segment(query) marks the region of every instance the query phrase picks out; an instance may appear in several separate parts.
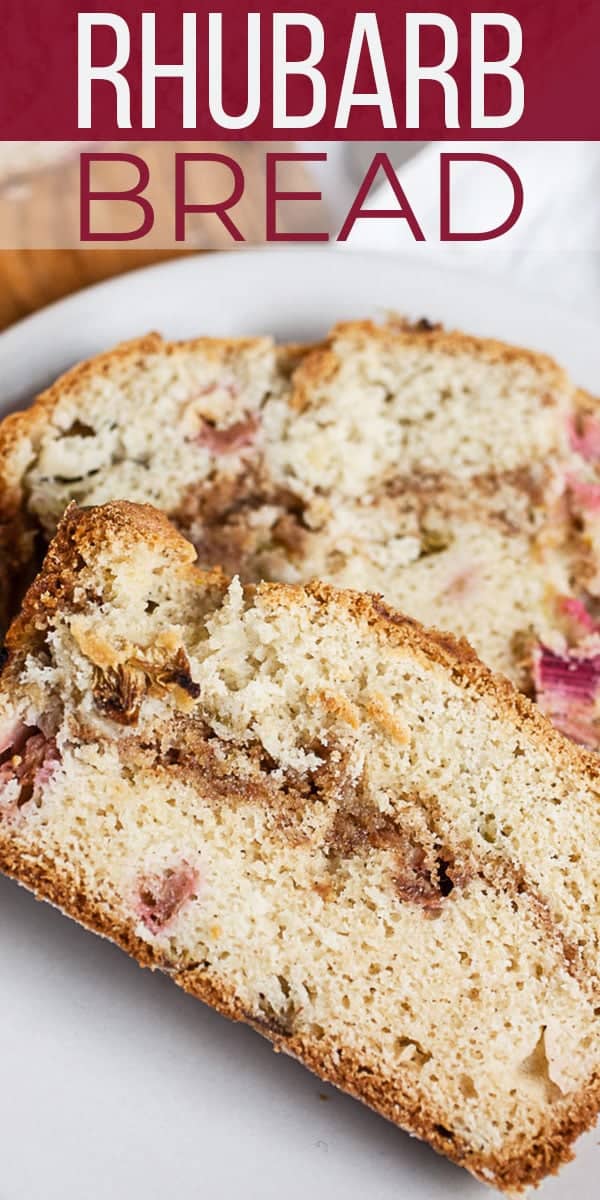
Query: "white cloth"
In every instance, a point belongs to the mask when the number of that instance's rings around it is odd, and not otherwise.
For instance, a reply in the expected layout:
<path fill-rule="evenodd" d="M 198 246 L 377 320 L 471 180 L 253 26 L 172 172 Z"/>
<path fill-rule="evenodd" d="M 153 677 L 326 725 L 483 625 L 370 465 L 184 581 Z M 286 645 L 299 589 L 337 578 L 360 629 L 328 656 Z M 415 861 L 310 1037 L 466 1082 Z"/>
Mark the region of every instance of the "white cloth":
<path fill-rule="evenodd" d="M 357 222 L 345 246 L 349 249 L 395 250 L 440 263 L 499 273 L 528 291 L 552 297 L 593 317 L 600 315 L 600 142 L 493 142 L 432 142 L 398 170 L 398 177 L 428 241 L 416 244 L 404 220 L 368 218 Z M 524 191 L 524 208 L 514 229 L 491 242 L 443 243 L 439 241 L 440 152 L 482 152 L 496 155 L 510 163 L 520 176 Z M 454 229 L 490 229 L 506 218 L 512 206 L 512 188 L 503 174 L 488 164 L 459 164 L 453 170 L 452 201 Z M 366 208 L 396 208 L 398 203 L 388 182 L 373 187 Z"/>

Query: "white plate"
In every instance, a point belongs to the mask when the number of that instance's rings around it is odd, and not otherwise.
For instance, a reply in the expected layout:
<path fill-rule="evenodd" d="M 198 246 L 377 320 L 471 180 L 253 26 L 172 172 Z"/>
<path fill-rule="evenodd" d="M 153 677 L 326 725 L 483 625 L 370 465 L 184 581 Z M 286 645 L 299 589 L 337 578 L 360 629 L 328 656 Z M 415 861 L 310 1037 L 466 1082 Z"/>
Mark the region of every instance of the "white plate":
<path fill-rule="evenodd" d="M 175 988 L 166 978 L 141 971 L 113 946 L 92 937 L 6 880 L 0 880 L 2 988 L 0 1022 L 0 1200 L 163 1200 L 170 1197 L 259 1200 L 365 1200 L 484 1200 L 490 1191 L 356 1103 L 326 1087 L 245 1028 L 228 1023 Z M 391 309 L 546 349 L 562 359 L 582 386 L 600 390 L 600 340 L 596 328 L 574 313 L 562 314 L 509 288 L 388 256 L 343 255 L 303 248 L 297 251 L 248 251 L 179 260 L 123 277 L 70 298 L 23 322 L 0 337 L 0 381 L 5 409 L 25 400 L 65 366 L 116 341 L 155 328 L 171 336 L 273 332 L 280 338 L 318 337 L 337 319 L 382 313 Z M 543 1200 L 597 1200 L 600 1157 L 595 1132 L 580 1142 L 576 1162 L 542 1188 Z"/>

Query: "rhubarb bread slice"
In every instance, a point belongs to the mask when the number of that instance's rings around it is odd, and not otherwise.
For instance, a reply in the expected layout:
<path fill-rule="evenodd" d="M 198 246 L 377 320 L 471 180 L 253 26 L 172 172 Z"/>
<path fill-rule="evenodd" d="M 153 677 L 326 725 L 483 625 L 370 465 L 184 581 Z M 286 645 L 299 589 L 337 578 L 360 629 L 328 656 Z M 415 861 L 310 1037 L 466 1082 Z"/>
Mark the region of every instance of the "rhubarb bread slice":
<path fill-rule="evenodd" d="M 49 537 L 70 498 L 90 505 L 117 498 L 151 502 L 165 511 L 196 547 L 203 566 L 218 565 L 248 581 L 306 582 L 316 577 L 340 587 L 381 592 L 388 601 L 422 620 L 466 636 L 487 663 L 533 694 L 566 732 L 593 747 L 599 740 L 596 694 L 600 691 L 600 645 L 596 609 L 600 591 L 600 488 L 596 477 L 599 435 L 592 398 L 583 396 L 552 360 L 526 350 L 398 320 L 381 327 L 365 321 L 338 326 L 320 346 L 276 350 L 266 341 L 166 343 L 156 336 L 121 348 L 70 372 L 26 412 L 9 418 L 0 429 L 0 527 L 8 604 L 11 582 Z"/>
<path fill-rule="evenodd" d="M 247 1021 L 276 1045 L 485 1180 L 507 1191 L 522 1191 L 570 1158 L 572 1142 L 596 1117 L 600 1100 L 599 908 L 600 904 L 600 762 L 562 737 L 532 703 L 483 667 L 468 646 L 401 616 L 380 599 L 320 585 L 241 584 L 195 567 L 193 547 L 154 509 L 116 502 L 99 509 L 69 509 L 9 636 L 0 684 L 0 863 L 20 882 L 232 1018 Z"/>

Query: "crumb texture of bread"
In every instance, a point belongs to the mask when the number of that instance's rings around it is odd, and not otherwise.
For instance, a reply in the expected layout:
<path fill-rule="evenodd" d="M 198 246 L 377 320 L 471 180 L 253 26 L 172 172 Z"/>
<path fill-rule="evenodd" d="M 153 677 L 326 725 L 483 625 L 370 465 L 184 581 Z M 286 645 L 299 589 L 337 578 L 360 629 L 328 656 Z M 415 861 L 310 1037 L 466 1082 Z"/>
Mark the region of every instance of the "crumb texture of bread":
<path fill-rule="evenodd" d="M 495 1186 L 514 1193 L 536 1183 L 570 1158 L 573 1140 L 595 1120 L 600 1102 L 599 963 L 600 851 L 600 762 L 562 737 L 527 699 L 483 666 L 465 642 L 425 630 L 375 597 L 340 591 L 327 585 L 241 584 L 195 566 L 193 547 L 155 509 L 116 502 L 99 509 L 68 509 L 40 573 L 7 637 L 7 658 L 0 683 L 0 861 L 4 870 L 90 928 L 109 936 L 141 962 L 167 971 L 179 985 L 235 1019 L 245 1020 L 316 1071 Z"/>
<path fill-rule="evenodd" d="M 389 603 L 425 622 L 467 637 L 485 662 L 537 700 L 562 730 L 591 748 L 599 742 L 600 676 L 600 427 L 593 398 L 576 389 L 563 370 L 542 354 L 392 318 L 386 325 L 353 321 L 334 328 L 321 345 L 276 347 L 266 338 L 165 343 L 157 334 L 124 345 L 70 371 L 23 413 L 5 419 L 0 431 L 0 620 L 12 612 L 68 502 L 93 505 L 120 498 L 150 503 L 162 509 L 195 547 L 203 567 L 218 566 L 248 582 L 306 583 L 317 577 L 338 587 L 380 592 Z"/>

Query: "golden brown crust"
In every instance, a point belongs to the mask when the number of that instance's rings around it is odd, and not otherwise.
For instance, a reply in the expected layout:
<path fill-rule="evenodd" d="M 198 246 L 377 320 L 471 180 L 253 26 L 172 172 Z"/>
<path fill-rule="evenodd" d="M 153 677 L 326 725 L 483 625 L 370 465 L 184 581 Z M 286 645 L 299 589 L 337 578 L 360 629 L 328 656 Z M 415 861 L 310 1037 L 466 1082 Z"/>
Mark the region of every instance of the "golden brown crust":
<path fill-rule="evenodd" d="M 576 409 L 578 413 L 597 416 L 600 409 L 600 398 L 583 389 L 578 389 L 575 399 Z"/>
<path fill-rule="evenodd" d="M 27 648 L 35 642 L 39 631 L 45 629 L 53 613 L 63 607 L 71 604 L 81 566 L 94 559 L 101 547 L 109 547 L 117 541 L 142 541 L 157 548 L 172 565 L 183 571 L 189 566 L 197 577 L 212 582 L 222 579 L 219 571 L 201 574 L 194 565 L 196 554 L 193 546 L 181 535 L 161 512 L 149 505 L 136 505 L 126 501 L 118 501 L 100 508 L 80 508 L 73 503 L 69 505 L 61 521 L 55 537 L 50 544 L 42 569 L 25 595 L 21 609 L 6 635 L 6 647 L 10 653 Z"/>
<path fill-rule="evenodd" d="M 493 363 L 524 362 L 554 377 L 557 383 L 561 383 L 567 378 L 566 373 L 553 358 L 540 352 L 494 339 L 475 336 L 456 330 L 449 330 L 440 324 L 432 324 L 425 319 L 412 321 L 399 315 L 390 315 L 385 324 L 377 324 L 371 320 L 341 322 L 335 325 L 329 336 L 330 342 L 340 337 L 349 337 L 359 340 L 367 337 L 383 344 L 393 342 L 408 345 L 427 346 L 445 353 L 455 355 L 464 353 L 477 355 Z"/>
<path fill-rule="evenodd" d="M 490 339 L 445 329 L 442 325 L 433 325 L 425 319 L 413 322 L 400 316 L 390 316 L 384 325 L 370 320 L 340 322 L 333 327 L 326 340 L 303 358 L 294 377 L 294 386 L 289 405 L 300 411 L 310 403 L 318 402 L 318 392 L 314 385 L 325 383 L 332 379 L 340 365 L 337 343 L 342 340 L 351 342 L 358 346 L 374 342 L 381 348 L 396 349 L 400 346 L 426 348 L 453 356 L 473 355 L 492 364 L 527 364 L 546 376 L 546 384 L 549 389 L 570 387 L 567 374 L 550 356 L 525 348 Z"/>

